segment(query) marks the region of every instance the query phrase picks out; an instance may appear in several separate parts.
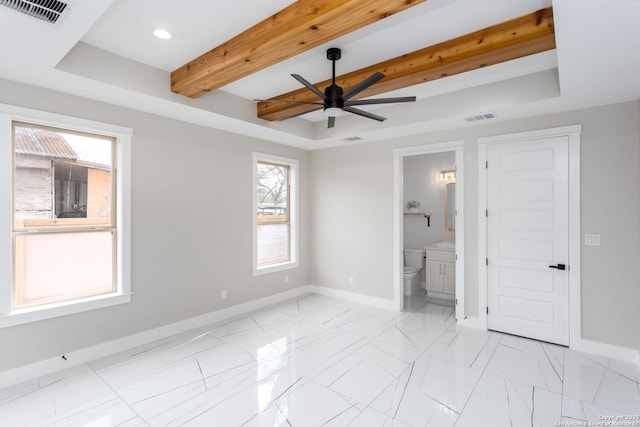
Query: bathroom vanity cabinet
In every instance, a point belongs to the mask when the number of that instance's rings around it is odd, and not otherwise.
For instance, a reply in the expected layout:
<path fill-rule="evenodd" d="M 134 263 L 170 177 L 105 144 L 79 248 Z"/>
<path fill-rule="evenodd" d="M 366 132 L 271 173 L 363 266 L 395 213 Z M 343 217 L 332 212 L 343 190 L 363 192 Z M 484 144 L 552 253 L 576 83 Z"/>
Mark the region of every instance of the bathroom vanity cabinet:
<path fill-rule="evenodd" d="M 453 295 L 455 294 L 455 250 L 449 249 L 426 247 L 426 259 L 425 263 L 426 271 L 426 290 L 436 292 Z"/>

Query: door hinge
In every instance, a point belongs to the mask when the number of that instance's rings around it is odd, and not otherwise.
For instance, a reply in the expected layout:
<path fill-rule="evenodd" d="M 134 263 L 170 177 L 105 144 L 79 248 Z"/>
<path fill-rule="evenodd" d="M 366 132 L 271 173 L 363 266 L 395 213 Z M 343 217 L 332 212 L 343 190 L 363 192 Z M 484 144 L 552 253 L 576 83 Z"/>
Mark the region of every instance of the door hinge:
<path fill-rule="evenodd" d="M 488 258 L 485 259 L 486 266 L 488 266 Z"/>
<path fill-rule="evenodd" d="M 489 312 L 489 308 L 487 305 L 486 309 L 486 313 L 488 316 Z"/>
<path fill-rule="evenodd" d="M 485 168 L 488 169 L 488 161 L 486 161 L 485 164 Z"/>
<path fill-rule="evenodd" d="M 455 305 L 458 305 L 458 301 L 456 297 L 455 301 Z"/>
<path fill-rule="evenodd" d="M 485 216 L 488 217 L 488 209 L 486 209 L 485 212 Z"/>

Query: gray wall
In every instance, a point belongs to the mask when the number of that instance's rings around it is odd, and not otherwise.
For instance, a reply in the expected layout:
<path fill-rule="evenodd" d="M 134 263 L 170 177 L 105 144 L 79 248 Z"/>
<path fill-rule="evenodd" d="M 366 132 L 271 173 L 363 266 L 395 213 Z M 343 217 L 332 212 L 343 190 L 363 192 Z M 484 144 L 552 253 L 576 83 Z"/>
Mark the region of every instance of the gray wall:
<path fill-rule="evenodd" d="M 11 82 L 0 80 L 0 102 L 132 127 L 134 131 L 132 150 L 132 303 L 19 326 L 0 329 L 0 370 L 8 369 L 293 288 L 310 283 L 389 299 L 393 299 L 393 148 L 465 139 L 465 263 L 467 314 L 477 315 L 478 230 L 477 167 L 477 137 L 582 123 L 582 233 L 602 234 L 602 247 L 582 249 L 582 296 L 583 336 L 588 339 L 640 349 L 640 285 L 640 104 L 636 102 L 378 142 L 372 142 L 313 152 L 308 152 Z M 299 269 L 254 278 L 251 274 L 251 155 L 252 150 L 300 159 L 300 265 Z M 219 298 L 221 289 L 229 290 L 229 298 L 223 302 Z M 6 207 L 7 195 L 3 189 L 0 202 Z M 289 275 L 289 284 L 283 284 L 283 275 Z"/>
<path fill-rule="evenodd" d="M 131 127 L 134 131 L 132 142 L 132 281 L 133 299 L 131 303 L 28 324 L 0 329 L 0 370 L 8 369 L 216 310 L 308 284 L 309 280 L 309 208 L 309 152 L 253 139 L 6 81 L 0 79 L 0 102 Z M 252 150 L 300 159 L 300 265 L 298 269 L 252 278 L 251 254 L 252 250 Z M 8 205 L 8 193 L 3 188 L 0 194 L 3 207 Z M 221 289 L 228 289 L 228 300 L 220 301 Z M 289 283 L 284 285 L 284 274 L 289 275 Z"/>
<path fill-rule="evenodd" d="M 501 134 L 577 124 L 583 124 L 581 143 L 581 211 L 582 233 L 601 234 L 601 247 L 582 247 L 582 338 L 633 348 L 640 347 L 640 310 L 636 307 L 640 297 L 640 135 L 639 117 L 640 103 L 630 102 L 603 107 L 471 127 L 380 142 L 368 142 L 311 153 L 311 187 L 314 195 L 312 207 L 311 249 L 313 260 L 311 281 L 317 285 L 352 291 L 387 299 L 393 299 L 393 149 L 464 139 L 465 207 L 465 308 L 468 315 L 478 315 L 478 200 L 477 193 L 478 161 L 477 138 Z M 356 277 L 354 285 L 348 286 L 348 276 Z"/>
<path fill-rule="evenodd" d="M 446 152 L 403 157 L 403 196 L 405 204 L 409 200 L 415 200 L 421 202 L 420 211 L 431 213 L 430 227 L 428 227 L 426 218 L 405 216 L 403 220 L 403 239 L 405 248 L 422 248 L 433 242 L 442 240 L 455 241 L 455 232 L 447 230 L 445 226 L 445 182 L 441 181 L 439 175 L 441 171 L 455 169 L 455 152 Z"/>

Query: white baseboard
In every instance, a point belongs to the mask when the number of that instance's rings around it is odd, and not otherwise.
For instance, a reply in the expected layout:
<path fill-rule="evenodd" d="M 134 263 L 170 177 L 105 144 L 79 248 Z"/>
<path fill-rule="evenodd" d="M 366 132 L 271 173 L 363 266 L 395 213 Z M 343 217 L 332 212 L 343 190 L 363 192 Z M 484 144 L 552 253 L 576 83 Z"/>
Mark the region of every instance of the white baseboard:
<path fill-rule="evenodd" d="M 377 297 L 326 287 L 313 285 L 309 285 L 308 288 L 310 292 L 321 295 L 332 297 L 363 304 L 385 309 L 396 311 L 398 310 L 394 301 Z"/>
<path fill-rule="evenodd" d="M 630 363 L 640 364 L 640 353 L 638 350 L 585 339 L 580 339 L 575 342 L 571 342 L 570 349 L 618 360 Z M 471 316 L 465 316 L 464 318 L 457 321 L 460 326 L 486 330 L 486 325 L 483 325 L 479 317 Z"/>
<path fill-rule="evenodd" d="M 479 317 L 473 316 L 466 316 L 462 319 L 458 319 L 457 321 L 458 325 L 465 327 L 466 327 L 477 329 L 486 330 L 486 325 L 483 325 Z"/>
<path fill-rule="evenodd" d="M 571 343 L 570 348 L 574 350 L 623 361 L 636 364 L 640 364 L 640 355 L 639 351 L 634 349 L 585 339 L 580 339 L 575 343 Z"/>
<path fill-rule="evenodd" d="M 3 388 L 66 369 L 122 351 L 172 336 L 216 322 L 254 311 L 273 304 L 312 293 L 311 286 L 303 286 L 291 290 L 222 309 L 174 323 L 89 347 L 74 351 L 65 354 L 66 360 L 59 357 L 54 357 L 5 371 L 0 373 L 0 382 Z"/>
<path fill-rule="evenodd" d="M 284 292 L 233 306 L 139 333 L 75 351 L 65 354 L 66 360 L 59 357 L 54 357 L 5 371 L 0 373 L 0 384 L 5 388 L 13 385 L 89 362 L 118 352 L 166 338 L 219 321 L 227 319 L 266 307 L 270 305 L 312 293 L 336 298 L 390 310 L 398 311 L 394 301 L 337 289 L 313 285 L 307 285 Z M 581 339 L 576 343 L 572 343 L 571 349 L 637 364 L 640 363 L 640 355 L 637 350 L 594 341 Z M 468 316 L 458 320 L 458 324 L 462 326 L 479 329 L 486 329 L 479 317 Z"/>
<path fill-rule="evenodd" d="M 433 291 L 427 291 L 427 297 L 450 301 L 455 301 L 455 296 L 451 294 L 442 293 Z"/>

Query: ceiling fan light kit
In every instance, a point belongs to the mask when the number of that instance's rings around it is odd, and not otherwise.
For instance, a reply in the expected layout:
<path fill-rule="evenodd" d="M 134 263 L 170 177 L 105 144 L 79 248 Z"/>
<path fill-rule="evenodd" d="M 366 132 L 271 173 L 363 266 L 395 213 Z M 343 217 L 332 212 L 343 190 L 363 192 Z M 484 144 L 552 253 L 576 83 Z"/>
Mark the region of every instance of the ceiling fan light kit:
<path fill-rule="evenodd" d="M 335 107 L 324 108 L 325 115 L 329 117 L 337 117 L 344 116 L 347 114 L 346 113 L 343 109 Z"/>
<path fill-rule="evenodd" d="M 254 101 L 263 102 L 286 103 L 313 105 L 318 105 L 312 111 L 322 108 L 328 117 L 328 122 L 327 127 L 332 129 L 335 125 L 335 118 L 350 113 L 381 122 L 387 118 L 353 107 L 357 105 L 369 105 L 408 102 L 415 102 L 416 96 L 389 98 L 383 98 L 363 100 L 350 100 L 366 89 L 384 78 L 384 74 L 377 72 L 345 92 L 342 87 L 336 85 L 336 61 L 341 58 L 341 50 L 336 47 L 327 49 L 327 59 L 332 61 L 332 77 L 331 84 L 325 88 L 323 93 L 312 84 L 298 74 L 292 74 L 292 77 L 299 81 L 300 83 L 319 97 L 324 102 L 309 102 L 289 100 L 281 100 L 273 99 L 261 100 L 257 99 Z"/>

